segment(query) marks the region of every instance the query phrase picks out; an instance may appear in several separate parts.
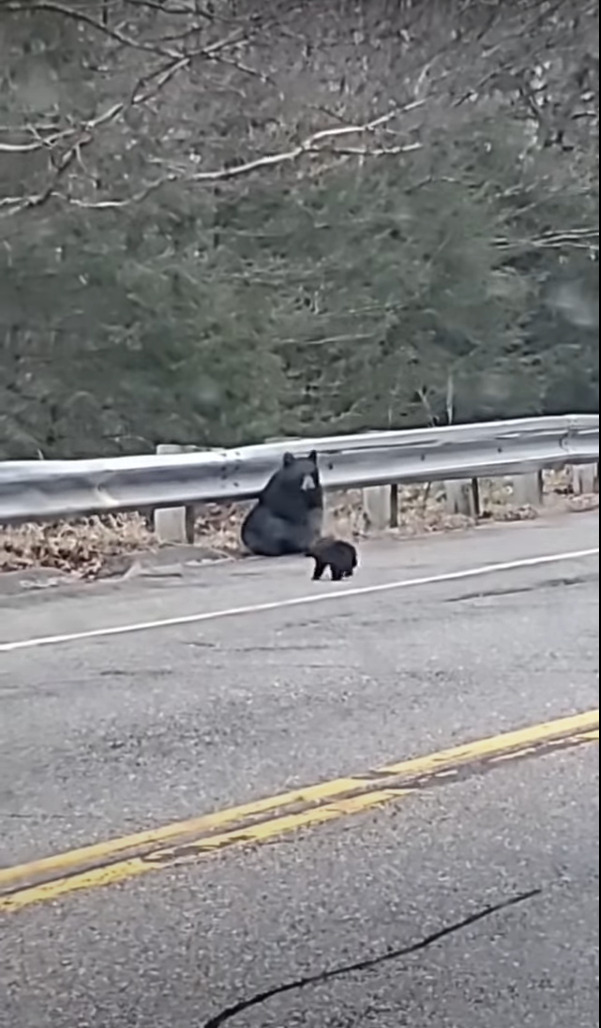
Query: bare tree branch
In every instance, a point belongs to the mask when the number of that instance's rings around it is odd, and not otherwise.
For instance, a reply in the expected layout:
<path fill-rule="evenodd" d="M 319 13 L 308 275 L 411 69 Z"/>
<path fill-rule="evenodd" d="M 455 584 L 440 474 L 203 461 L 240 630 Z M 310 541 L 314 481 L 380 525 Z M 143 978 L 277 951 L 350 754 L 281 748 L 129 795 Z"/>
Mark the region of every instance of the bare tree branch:
<path fill-rule="evenodd" d="M 588 250 L 598 247 L 599 227 L 589 227 L 575 228 L 559 232 L 550 231 L 529 239 L 498 237 L 493 240 L 493 245 L 500 249 L 558 249 L 566 247 Z"/>
<path fill-rule="evenodd" d="M 8 144 L 0 143 L 0 152 L 15 153 L 25 153 L 53 149 L 60 143 L 68 140 L 75 136 L 86 136 L 86 143 L 91 142 L 87 137 L 91 135 L 95 129 L 114 120 L 124 111 L 126 103 L 120 102 L 110 106 L 107 110 L 95 118 L 85 122 L 81 126 L 76 126 L 57 132 L 53 127 L 47 136 L 43 136 L 42 132 L 47 130 L 44 126 L 25 125 L 20 127 L 18 131 L 31 133 L 36 137 L 35 142 L 23 144 Z"/>
<path fill-rule="evenodd" d="M 137 79 L 128 99 L 113 105 L 103 114 L 78 126 L 71 126 L 59 131 L 53 126 L 46 129 L 28 124 L 18 127 L 5 127 L 2 131 L 35 137 L 25 142 L 0 141 L 0 153 L 18 155 L 43 151 L 49 152 L 67 142 L 71 147 L 57 159 L 62 174 L 71 163 L 80 142 L 69 144 L 71 140 L 85 139 L 85 146 L 91 142 L 90 134 L 99 127 L 115 120 L 132 107 L 146 103 L 153 98 L 179 73 L 190 66 L 195 58 L 232 66 L 245 75 L 254 76 L 264 84 L 274 84 L 267 74 L 226 53 L 227 49 L 249 40 L 248 32 L 238 24 L 222 38 L 191 49 L 166 47 L 163 42 L 152 42 L 140 40 L 94 17 L 88 12 L 51 0 L 4 0 L 3 9 L 12 13 L 37 11 L 56 14 L 86 25 L 124 46 L 165 58 L 161 66 Z M 137 6 L 151 7 L 163 14 L 199 15 L 186 27 L 185 36 L 196 35 L 202 28 L 202 19 L 213 21 L 212 15 L 205 11 L 198 12 L 180 5 L 174 7 L 142 0 Z M 55 177 L 53 182 L 38 194 L 20 198 L 6 197 L 0 200 L 0 206 L 12 212 L 39 205 L 52 196 L 57 182 Z"/>
<path fill-rule="evenodd" d="M 339 156 L 394 156 L 420 149 L 421 144 L 415 143 L 387 148 L 383 147 L 353 147 L 337 148 L 330 145 L 331 141 L 352 135 L 372 135 L 385 126 L 401 113 L 422 106 L 425 100 L 411 102 L 403 108 L 392 111 L 364 124 L 344 126 L 316 131 L 290 150 L 268 154 L 240 164 L 213 170 L 188 173 L 181 169 L 170 171 L 128 197 L 93 201 L 82 200 L 56 190 L 58 179 L 75 157 L 77 146 L 88 145 L 92 138 L 89 134 L 83 136 L 69 150 L 63 159 L 60 173 L 42 193 L 21 198 L 7 197 L 0 201 L 0 205 L 9 208 L 8 214 L 12 214 L 29 207 L 38 207 L 53 197 L 80 208 L 99 210 L 119 209 L 142 201 L 166 184 L 178 181 L 185 183 L 207 184 L 242 177 L 257 171 L 292 162 L 306 156 L 328 155 Z M 117 105 L 89 124 L 89 130 L 119 114 L 123 105 Z"/>

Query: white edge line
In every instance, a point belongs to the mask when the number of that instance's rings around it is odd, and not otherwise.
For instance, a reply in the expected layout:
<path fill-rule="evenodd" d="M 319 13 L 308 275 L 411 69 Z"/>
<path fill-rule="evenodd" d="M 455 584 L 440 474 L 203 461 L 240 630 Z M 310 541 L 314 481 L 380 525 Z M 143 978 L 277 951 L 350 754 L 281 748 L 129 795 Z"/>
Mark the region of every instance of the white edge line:
<path fill-rule="evenodd" d="M 451 572 L 360 587 L 356 587 L 324 593 L 312 594 L 292 598 L 150 621 L 49 636 L 35 637 L 29 639 L 0 643 L 0 653 L 89 639 L 120 635 L 143 631 L 198 623 L 222 618 L 270 611 L 320 603 L 350 597 L 382 593 L 400 589 L 474 578 L 486 575 L 599 555 L 599 547 L 532 557 L 474 567 Z"/>

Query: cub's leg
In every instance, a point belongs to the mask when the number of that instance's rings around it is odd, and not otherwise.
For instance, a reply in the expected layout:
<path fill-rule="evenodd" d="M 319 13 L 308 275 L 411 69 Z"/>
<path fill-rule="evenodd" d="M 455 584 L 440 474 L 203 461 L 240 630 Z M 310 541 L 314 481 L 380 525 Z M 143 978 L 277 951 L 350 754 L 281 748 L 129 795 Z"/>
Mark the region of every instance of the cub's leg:
<path fill-rule="evenodd" d="M 312 577 L 312 580 L 320 580 L 325 570 L 327 565 L 321 561 L 315 558 L 315 565 Z"/>

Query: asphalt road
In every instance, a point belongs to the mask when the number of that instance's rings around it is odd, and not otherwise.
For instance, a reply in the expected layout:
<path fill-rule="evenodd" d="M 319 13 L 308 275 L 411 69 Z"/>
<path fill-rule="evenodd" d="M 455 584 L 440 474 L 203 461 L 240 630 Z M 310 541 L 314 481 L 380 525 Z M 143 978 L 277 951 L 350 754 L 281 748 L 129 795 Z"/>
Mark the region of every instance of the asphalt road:
<path fill-rule="evenodd" d="M 95 841 L 163 824 L 598 707 L 598 555 L 470 575 L 482 566 L 598 547 L 598 516 L 584 515 L 487 529 L 460 536 L 364 546 L 358 576 L 342 586 L 309 583 L 310 568 L 303 559 L 184 568 L 180 575 L 0 597 L 0 866 L 8 867 Z M 0 946 L 0 1025 L 15 1028 L 219 1027 L 398 1028 L 410 1026 L 582 1028 L 598 1025 L 598 747 L 589 744 L 500 764 L 483 774 L 469 774 L 374 809 L 259 845 L 243 846 L 102 888 L 91 888 L 3 916 Z M 535 894 L 461 927 L 461 921 L 534 890 Z M 444 939 L 395 955 L 454 925 Z M 162 627 L 151 622 L 205 617 Z"/>

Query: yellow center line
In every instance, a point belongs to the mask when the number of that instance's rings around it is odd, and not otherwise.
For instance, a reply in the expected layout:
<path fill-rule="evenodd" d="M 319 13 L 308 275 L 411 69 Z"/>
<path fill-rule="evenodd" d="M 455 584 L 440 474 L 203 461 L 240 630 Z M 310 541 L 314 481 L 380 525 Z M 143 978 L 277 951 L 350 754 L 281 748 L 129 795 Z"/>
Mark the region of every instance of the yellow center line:
<path fill-rule="evenodd" d="M 541 754 L 559 748 L 599 741 L 599 709 L 584 713 L 531 726 L 386 766 L 372 771 L 286 792 L 210 814 L 80 848 L 0 870 L 0 912 L 12 912 L 77 891 L 121 882 L 158 869 L 181 864 L 236 845 L 259 844 L 292 831 L 325 823 L 405 797 L 421 789 L 452 782 L 461 775 L 496 766 L 499 762 Z"/>

